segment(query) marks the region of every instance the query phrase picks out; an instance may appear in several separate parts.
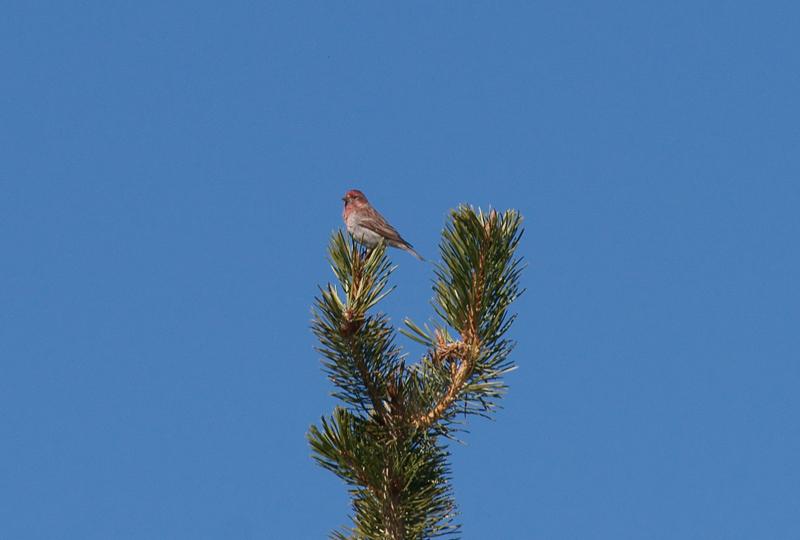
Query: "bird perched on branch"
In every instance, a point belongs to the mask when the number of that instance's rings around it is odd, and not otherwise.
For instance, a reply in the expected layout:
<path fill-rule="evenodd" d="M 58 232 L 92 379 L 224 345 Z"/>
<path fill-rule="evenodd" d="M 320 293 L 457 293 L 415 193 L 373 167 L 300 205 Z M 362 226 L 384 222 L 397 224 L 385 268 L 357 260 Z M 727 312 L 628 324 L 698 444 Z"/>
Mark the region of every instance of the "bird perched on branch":
<path fill-rule="evenodd" d="M 361 191 L 357 190 L 349 190 L 343 198 L 344 204 L 343 217 L 347 230 L 356 241 L 370 250 L 377 246 L 382 238 L 390 246 L 404 250 L 412 254 L 420 260 L 424 260 L 413 248 L 411 244 L 404 240 L 400 235 L 385 219 L 381 214 L 374 209 Z"/>

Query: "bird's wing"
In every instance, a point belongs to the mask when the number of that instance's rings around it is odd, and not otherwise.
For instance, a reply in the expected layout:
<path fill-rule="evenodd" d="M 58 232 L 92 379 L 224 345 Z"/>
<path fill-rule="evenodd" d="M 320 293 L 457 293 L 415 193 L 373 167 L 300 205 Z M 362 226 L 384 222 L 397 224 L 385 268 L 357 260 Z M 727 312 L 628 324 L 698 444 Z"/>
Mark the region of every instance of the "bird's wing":
<path fill-rule="evenodd" d="M 361 226 L 365 227 L 377 233 L 391 242 L 391 241 L 410 246 L 391 225 L 387 222 L 383 216 L 372 207 L 369 207 L 364 209 L 361 219 L 359 221 Z"/>

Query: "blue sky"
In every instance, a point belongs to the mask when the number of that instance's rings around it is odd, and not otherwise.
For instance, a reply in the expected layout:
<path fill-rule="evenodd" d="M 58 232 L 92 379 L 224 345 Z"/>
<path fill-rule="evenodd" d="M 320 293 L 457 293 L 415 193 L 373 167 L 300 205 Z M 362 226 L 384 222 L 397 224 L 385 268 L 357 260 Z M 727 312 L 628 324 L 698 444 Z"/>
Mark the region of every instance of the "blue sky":
<path fill-rule="evenodd" d="M 315 287 L 332 278 L 324 256 L 327 238 L 340 224 L 341 194 L 359 187 L 422 254 L 432 260 L 448 210 L 459 203 L 518 209 L 527 217 L 521 252 L 529 263 L 513 336 L 519 343 L 505 407 L 494 421 L 473 421 L 466 445 L 453 448 L 454 482 L 466 539 L 795 539 L 800 537 L 800 304 L 798 239 L 800 194 L 800 10 L 793 2 L 444 2 L 126 3 L 11 2 L 0 21 L 0 246 L 0 537 L 11 539 L 317 539 L 347 521 L 346 486 L 311 461 L 305 430 L 335 406 L 308 328 Z M 396 320 L 430 318 L 432 266 L 395 251 L 397 291 L 382 306 Z M 412 359 L 423 351 L 402 337 Z"/>

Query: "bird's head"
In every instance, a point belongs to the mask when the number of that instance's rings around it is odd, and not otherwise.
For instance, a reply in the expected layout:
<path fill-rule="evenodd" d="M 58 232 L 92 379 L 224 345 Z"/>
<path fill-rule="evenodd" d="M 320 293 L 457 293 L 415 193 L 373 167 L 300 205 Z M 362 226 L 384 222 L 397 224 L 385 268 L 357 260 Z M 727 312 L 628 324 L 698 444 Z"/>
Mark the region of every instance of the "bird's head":
<path fill-rule="evenodd" d="M 356 206 L 360 206 L 365 205 L 368 203 L 367 199 L 363 193 L 358 190 L 354 189 L 347 192 L 342 199 L 347 207 L 351 204 L 353 204 Z"/>

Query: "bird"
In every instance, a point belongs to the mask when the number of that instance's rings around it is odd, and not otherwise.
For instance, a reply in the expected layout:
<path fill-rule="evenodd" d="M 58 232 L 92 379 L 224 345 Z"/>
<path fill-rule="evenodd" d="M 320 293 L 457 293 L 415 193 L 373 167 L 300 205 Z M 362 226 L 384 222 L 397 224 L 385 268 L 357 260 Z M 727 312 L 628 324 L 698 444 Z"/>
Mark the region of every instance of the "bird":
<path fill-rule="evenodd" d="M 344 201 L 343 220 L 349 233 L 356 241 L 371 251 L 384 239 L 388 245 L 408 252 L 423 262 L 423 257 L 418 254 L 410 243 L 403 239 L 400 235 L 370 203 L 362 192 L 356 189 L 350 189 L 342 199 Z"/>

